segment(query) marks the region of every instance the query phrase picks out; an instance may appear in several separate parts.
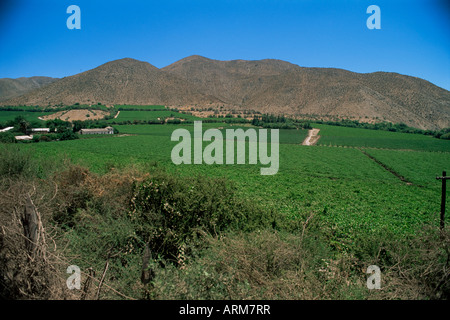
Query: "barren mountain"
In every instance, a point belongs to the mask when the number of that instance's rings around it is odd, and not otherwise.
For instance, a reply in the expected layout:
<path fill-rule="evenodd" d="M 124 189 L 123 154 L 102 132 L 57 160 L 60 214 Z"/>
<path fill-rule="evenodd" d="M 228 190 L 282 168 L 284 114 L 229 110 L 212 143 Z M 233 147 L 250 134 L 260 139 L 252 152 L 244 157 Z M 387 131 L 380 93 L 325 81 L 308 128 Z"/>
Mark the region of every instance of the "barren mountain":
<path fill-rule="evenodd" d="M 20 104 L 43 105 L 72 104 L 76 103 L 85 104 L 95 104 L 99 102 L 106 104 L 161 104 L 166 105 L 207 104 L 219 101 L 213 97 L 208 97 L 188 82 L 173 75 L 166 73 L 146 62 L 126 58 L 106 63 L 94 69 L 68 77 L 63 78 L 47 86 L 41 90 L 37 90 L 13 99 L 3 102 L 4 105 L 16 105 Z"/>
<path fill-rule="evenodd" d="M 249 89 L 249 80 L 257 79 L 261 77 L 270 76 L 277 76 L 296 68 L 298 67 L 288 62 L 277 60 L 271 60 L 247 61 L 243 60 L 223 61 L 214 60 L 199 56 L 190 56 L 164 68 L 161 70 L 185 79 L 201 88 L 205 92 L 220 99 L 226 103 L 237 106 L 245 105 L 246 93 L 248 90 L 257 89 L 254 83 Z"/>
<path fill-rule="evenodd" d="M 0 101 L 4 101 L 24 94 L 32 90 L 40 88 L 59 79 L 56 78 L 34 76 L 36 77 L 28 77 L 30 78 L 23 77 L 15 79 L 8 78 L 4 78 L 0 79 Z"/>
<path fill-rule="evenodd" d="M 345 117 L 367 121 L 374 119 L 405 123 L 411 126 L 424 129 L 436 129 L 450 126 L 450 92 L 422 79 L 393 73 L 380 72 L 363 74 L 332 68 L 307 68 L 279 60 L 270 59 L 254 61 L 235 60 L 231 61 L 219 61 L 197 56 L 190 56 L 161 69 L 156 68 L 148 63 L 127 58 L 110 62 L 92 70 L 59 80 L 42 88 L 0 103 L 4 105 L 32 104 L 45 105 L 81 103 L 85 104 L 101 102 L 105 104 L 161 104 L 169 106 L 226 107 L 253 110 L 269 113 L 299 116 L 303 115 L 332 116 Z"/>
<path fill-rule="evenodd" d="M 450 92 L 422 79 L 393 73 L 380 72 L 365 74 L 361 74 L 335 68 L 306 68 L 278 60 L 241 61 L 218 61 L 196 56 L 191 56 L 162 69 L 165 71 L 183 78 L 204 88 L 203 92 L 216 96 L 228 104 L 269 113 L 281 113 L 293 115 L 303 115 L 336 116 L 354 118 L 363 121 L 374 119 L 405 123 L 411 126 L 424 129 L 436 129 L 450 126 Z"/>

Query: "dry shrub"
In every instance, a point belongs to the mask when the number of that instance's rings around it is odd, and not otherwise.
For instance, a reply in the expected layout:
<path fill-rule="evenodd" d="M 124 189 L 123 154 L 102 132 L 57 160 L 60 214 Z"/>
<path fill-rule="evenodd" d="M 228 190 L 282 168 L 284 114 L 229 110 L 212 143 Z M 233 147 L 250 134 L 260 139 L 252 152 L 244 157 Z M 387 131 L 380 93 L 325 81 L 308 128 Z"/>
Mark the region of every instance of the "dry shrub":
<path fill-rule="evenodd" d="M 65 279 L 62 273 L 62 261 L 54 241 L 55 234 L 53 229 L 47 224 L 48 218 L 48 211 L 44 204 L 47 186 L 45 182 L 37 184 L 20 180 L 8 181 L 8 188 L 2 188 L 0 199 L 0 297 L 6 299 L 66 299 L 71 296 L 65 289 Z M 35 207 L 38 220 L 37 233 L 38 237 L 33 241 L 26 236 L 24 214 L 28 196 L 30 196 L 31 204 Z M 42 211 L 36 204 L 41 203 Z"/>
<path fill-rule="evenodd" d="M 305 237 L 302 242 L 299 235 L 278 232 L 273 230 L 265 230 L 246 233 L 232 233 L 218 237 L 208 237 L 208 248 L 195 257 L 189 257 L 186 264 L 182 270 L 157 270 L 156 275 L 155 288 L 153 294 L 155 299 L 230 299 L 234 300 L 251 299 L 255 300 L 342 299 L 360 298 L 367 292 L 360 278 L 365 275 L 356 276 L 352 274 L 352 261 L 344 257 L 335 260 L 336 269 L 327 269 L 327 260 L 330 256 L 328 251 L 312 237 Z"/>
<path fill-rule="evenodd" d="M 85 185 L 93 197 L 100 200 L 105 203 L 112 203 L 120 205 L 120 210 L 127 210 L 132 194 L 132 188 L 134 183 L 139 183 L 150 177 L 149 173 L 145 173 L 134 167 L 130 167 L 119 171 L 113 168 L 107 173 L 103 175 L 97 175 L 89 174 L 86 178 Z"/>
<path fill-rule="evenodd" d="M 346 298 L 344 291 L 351 297 L 351 291 L 362 287 L 358 277 L 354 277 L 352 267 L 353 261 L 347 257 L 341 257 L 334 260 L 329 258 L 331 254 L 321 246 L 320 240 L 312 237 L 300 241 L 300 236 L 292 234 L 282 234 L 268 230 L 259 232 L 218 239 L 212 239 L 211 249 L 216 257 L 215 270 L 220 273 L 233 274 L 233 280 L 243 283 L 248 282 L 250 286 L 250 296 L 243 296 L 234 298 L 275 299 L 335 299 Z"/>
<path fill-rule="evenodd" d="M 146 178 L 149 174 L 144 174 L 136 168 L 132 167 L 122 170 L 111 169 L 108 173 L 101 175 L 92 172 L 85 168 L 78 165 L 69 165 L 66 170 L 58 173 L 53 177 L 55 183 L 58 187 L 58 195 L 55 199 L 53 219 L 62 226 L 71 228 L 81 219 L 86 218 L 86 212 L 88 208 L 94 208 L 97 213 L 104 213 L 108 212 L 114 215 L 123 215 L 128 209 L 130 199 L 132 195 L 132 188 L 134 183 L 141 181 Z"/>
<path fill-rule="evenodd" d="M 450 234 L 448 229 L 441 233 L 437 228 L 427 228 L 423 232 L 412 239 L 396 245 L 393 243 L 389 251 L 392 261 L 392 265 L 388 266 L 382 270 L 382 289 L 378 294 L 378 298 L 383 299 L 420 300 L 425 299 L 442 300 L 446 300 L 450 299 Z"/>
<path fill-rule="evenodd" d="M 134 168 L 129 168 L 120 172 L 113 170 L 102 176 L 97 175 L 82 167 L 65 162 L 65 170 L 50 175 L 45 179 L 41 179 L 31 176 L 10 175 L 0 180 L 0 297 L 7 299 L 81 299 L 84 291 L 67 289 L 66 282 L 68 275 L 65 269 L 72 264 L 63 230 L 53 224 L 60 221 L 62 226 L 69 227 L 78 223 L 90 212 L 86 207 L 93 205 L 104 211 L 109 209 L 112 213 L 124 215 L 130 198 L 133 182 L 140 181 L 147 176 Z M 32 201 L 38 212 L 41 227 L 36 252 L 32 253 L 28 250 L 30 242 L 25 236 L 22 216 L 26 203 L 27 194 L 31 196 Z M 82 279 L 90 279 L 85 271 Z M 98 285 L 98 280 L 94 279 L 93 286 Z M 85 298 L 93 298 L 91 290 L 90 295 Z"/>

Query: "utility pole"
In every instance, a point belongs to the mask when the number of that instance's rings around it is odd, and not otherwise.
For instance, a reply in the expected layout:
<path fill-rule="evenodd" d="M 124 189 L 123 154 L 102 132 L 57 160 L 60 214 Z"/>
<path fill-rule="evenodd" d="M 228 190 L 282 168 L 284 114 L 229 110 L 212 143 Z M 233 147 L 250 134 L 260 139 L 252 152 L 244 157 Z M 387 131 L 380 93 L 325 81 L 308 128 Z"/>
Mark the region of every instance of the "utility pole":
<path fill-rule="evenodd" d="M 445 227 L 445 221 L 444 223 L 445 213 L 446 193 L 446 180 L 450 179 L 450 176 L 446 176 L 446 171 L 443 171 L 442 176 L 440 177 L 436 177 L 437 180 L 442 180 L 442 192 L 441 203 L 440 222 L 440 228 L 441 232 L 443 232 Z"/>

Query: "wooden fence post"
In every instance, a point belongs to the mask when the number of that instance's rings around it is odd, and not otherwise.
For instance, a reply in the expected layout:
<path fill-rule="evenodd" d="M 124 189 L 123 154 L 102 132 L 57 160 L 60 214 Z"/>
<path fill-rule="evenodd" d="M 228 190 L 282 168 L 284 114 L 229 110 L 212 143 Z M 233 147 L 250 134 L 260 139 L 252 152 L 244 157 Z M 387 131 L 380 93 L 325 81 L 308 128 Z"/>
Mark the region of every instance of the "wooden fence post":
<path fill-rule="evenodd" d="M 445 214 L 446 194 L 446 180 L 449 179 L 450 179 L 450 176 L 446 176 L 446 171 L 443 171 L 442 176 L 443 177 L 436 177 L 437 180 L 442 180 L 442 188 L 441 203 L 440 222 L 440 228 L 441 232 L 443 232 L 445 228 Z"/>
<path fill-rule="evenodd" d="M 26 237 L 25 244 L 29 254 L 33 257 L 37 247 L 37 243 L 39 238 L 39 222 L 37 214 L 36 209 L 29 195 L 26 196 L 26 202 L 23 214 L 21 218 L 25 237 Z"/>
<path fill-rule="evenodd" d="M 89 293 L 90 286 L 92 282 L 92 280 L 95 276 L 95 271 L 91 268 L 89 268 L 89 275 L 84 285 L 81 297 L 81 300 L 85 300 Z"/>
<path fill-rule="evenodd" d="M 147 243 L 144 250 L 142 261 L 141 281 L 144 285 L 150 282 L 154 277 L 154 272 L 151 268 L 149 269 L 148 267 L 149 261 L 151 258 L 151 253 L 149 249 L 148 243 Z"/>

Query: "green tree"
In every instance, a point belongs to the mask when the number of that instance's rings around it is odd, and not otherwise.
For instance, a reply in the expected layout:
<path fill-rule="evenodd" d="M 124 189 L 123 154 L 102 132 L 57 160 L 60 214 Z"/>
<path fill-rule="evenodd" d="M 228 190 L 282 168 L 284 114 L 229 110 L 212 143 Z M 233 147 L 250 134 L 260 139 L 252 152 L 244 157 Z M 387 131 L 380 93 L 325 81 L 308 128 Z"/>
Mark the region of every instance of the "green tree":
<path fill-rule="evenodd" d="M 59 140 L 71 140 L 78 139 L 78 135 L 71 130 L 67 128 L 62 131 L 57 131 L 59 132 L 58 136 Z"/>
<path fill-rule="evenodd" d="M 14 134 L 13 134 L 10 132 L 4 132 L 0 133 L 0 143 L 15 143 L 16 141 Z"/>
<path fill-rule="evenodd" d="M 23 134 L 27 134 L 28 130 L 30 129 L 30 125 L 28 121 L 22 116 L 17 116 L 14 120 L 14 129 L 23 133 Z"/>

